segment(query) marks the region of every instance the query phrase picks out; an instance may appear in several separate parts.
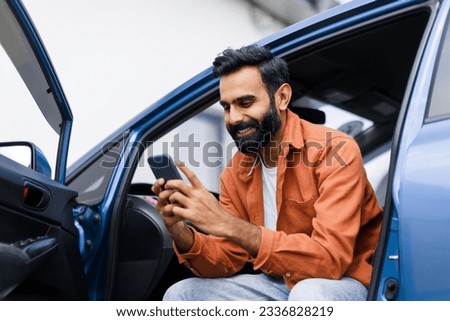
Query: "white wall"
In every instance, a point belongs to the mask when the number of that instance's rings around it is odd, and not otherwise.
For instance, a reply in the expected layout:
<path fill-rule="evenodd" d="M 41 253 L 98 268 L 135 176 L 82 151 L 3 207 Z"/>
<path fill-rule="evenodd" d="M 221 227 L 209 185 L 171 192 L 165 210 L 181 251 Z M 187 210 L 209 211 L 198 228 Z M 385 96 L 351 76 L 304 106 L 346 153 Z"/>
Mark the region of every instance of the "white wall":
<path fill-rule="evenodd" d="M 275 21 L 251 8 L 246 2 L 236 0 L 32 0 L 24 0 L 51 57 L 74 114 L 74 122 L 69 163 L 74 161 L 116 128 L 171 90 L 210 65 L 216 55 L 227 47 L 239 47 L 256 41 L 281 28 Z M 47 154 L 55 153 L 53 146 L 41 146 Z M 47 143 L 54 145 L 54 141 Z"/>

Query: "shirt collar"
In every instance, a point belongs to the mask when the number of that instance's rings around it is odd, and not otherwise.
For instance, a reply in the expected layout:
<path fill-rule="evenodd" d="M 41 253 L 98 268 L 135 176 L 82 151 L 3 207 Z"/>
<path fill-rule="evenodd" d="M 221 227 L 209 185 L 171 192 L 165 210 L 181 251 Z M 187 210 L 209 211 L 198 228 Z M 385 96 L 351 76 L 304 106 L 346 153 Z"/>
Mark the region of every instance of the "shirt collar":
<path fill-rule="evenodd" d="M 302 132 L 302 126 L 301 119 L 294 113 L 291 110 L 287 109 L 286 114 L 286 120 L 285 127 L 283 131 L 282 140 L 280 147 L 282 150 L 281 155 L 286 158 L 291 148 L 297 149 L 301 149 L 304 144 L 304 140 Z M 240 178 L 244 180 L 249 177 L 253 174 L 254 170 L 260 163 L 259 155 L 246 155 L 240 152 L 241 156 L 236 158 Z"/>
<path fill-rule="evenodd" d="M 301 119 L 294 113 L 289 109 L 287 109 L 285 127 L 283 133 L 281 146 L 282 150 L 282 156 L 286 156 L 291 148 L 297 149 L 301 149 L 304 144 L 304 140 L 302 132 L 302 126 Z"/>

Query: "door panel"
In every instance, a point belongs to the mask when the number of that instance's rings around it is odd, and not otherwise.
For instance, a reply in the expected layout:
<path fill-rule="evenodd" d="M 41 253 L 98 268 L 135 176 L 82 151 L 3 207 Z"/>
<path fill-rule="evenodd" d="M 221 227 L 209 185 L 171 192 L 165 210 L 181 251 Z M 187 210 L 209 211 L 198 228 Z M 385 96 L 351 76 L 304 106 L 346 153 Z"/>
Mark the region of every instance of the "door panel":
<path fill-rule="evenodd" d="M 406 157 L 405 172 L 400 186 L 398 214 L 400 224 L 399 233 L 400 284 L 399 299 L 408 300 L 450 300 L 450 279 L 448 275 L 450 244 L 450 213 L 449 209 L 450 199 L 450 148 L 450 120 L 423 125 L 424 126 L 410 148 Z"/>
<path fill-rule="evenodd" d="M 423 65 L 423 77 L 429 79 L 431 83 L 428 98 L 418 109 L 421 113 L 416 114 L 417 119 L 423 120 L 422 125 L 412 138 L 402 162 L 403 174 L 399 182 L 398 197 L 398 215 L 400 224 L 399 233 L 399 260 L 401 274 L 399 298 L 407 300 L 450 300 L 450 281 L 448 274 L 450 243 L 450 214 L 449 210 L 450 198 L 450 151 L 448 147 L 450 143 L 450 108 L 449 102 L 450 66 L 450 34 L 448 13 L 450 6 L 448 1 L 443 4 L 441 14 L 435 26 L 434 41 L 430 41 L 430 49 Z"/>
<path fill-rule="evenodd" d="M 2 264 L 2 271 L 9 271 L 10 276 L 0 280 L 0 296 L 11 300 L 22 299 L 35 300 L 44 299 L 48 300 L 65 299 L 87 299 L 86 285 L 79 252 L 77 232 L 73 222 L 72 211 L 73 204 L 77 193 L 30 169 L 0 155 L 0 260 Z"/>

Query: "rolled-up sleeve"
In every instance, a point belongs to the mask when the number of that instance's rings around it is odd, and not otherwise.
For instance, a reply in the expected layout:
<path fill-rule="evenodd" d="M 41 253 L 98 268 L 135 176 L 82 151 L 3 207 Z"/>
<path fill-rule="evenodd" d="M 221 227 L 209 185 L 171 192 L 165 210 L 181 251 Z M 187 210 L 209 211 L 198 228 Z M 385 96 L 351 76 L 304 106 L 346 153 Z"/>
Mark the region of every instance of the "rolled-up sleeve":
<path fill-rule="evenodd" d="M 241 269 L 249 260 L 249 256 L 248 252 L 239 246 L 223 238 L 204 234 L 191 227 L 194 234 L 194 242 L 188 253 L 180 253 L 174 244 L 175 251 L 180 263 L 184 264 L 191 269 L 194 274 L 205 277 L 225 277 L 233 275 Z M 235 215 L 238 211 L 234 208 L 237 203 L 237 197 L 235 202 L 231 202 L 231 197 L 228 193 L 224 185 L 221 189 L 221 205 L 229 212 Z"/>

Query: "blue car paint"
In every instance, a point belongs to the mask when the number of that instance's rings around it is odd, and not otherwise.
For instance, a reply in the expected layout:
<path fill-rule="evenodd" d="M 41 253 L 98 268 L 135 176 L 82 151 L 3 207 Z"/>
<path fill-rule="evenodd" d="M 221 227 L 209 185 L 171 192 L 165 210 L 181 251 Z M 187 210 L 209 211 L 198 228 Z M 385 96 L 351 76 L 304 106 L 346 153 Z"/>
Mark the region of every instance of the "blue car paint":
<path fill-rule="evenodd" d="M 388 281 L 392 280 L 397 281 L 400 279 L 400 272 L 399 259 L 398 246 L 399 242 L 398 233 L 398 213 L 394 210 L 391 217 L 389 238 L 388 238 L 386 247 L 386 251 L 388 254 L 387 260 L 385 260 L 382 272 L 381 272 L 379 284 L 379 288 L 376 299 L 382 301 L 387 299 L 385 295 L 385 291 L 388 286 Z M 401 286 L 400 291 L 401 293 Z"/>
<path fill-rule="evenodd" d="M 405 169 L 405 173 L 400 184 L 398 209 L 400 225 L 399 235 L 400 253 L 401 286 L 400 300 L 438 300 L 449 296 L 450 290 L 450 278 L 448 278 L 448 266 L 450 266 L 450 245 L 448 241 L 448 228 L 450 224 L 450 209 L 449 205 L 450 185 L 450 171 L 448 170 L 450 155 L 450 120 L 445 120 L 423 125 L 422 129 L 407 151 Z"/>
<path fill-rule="evenodd" d="M 391 270 L 391 274 L 398 278 L 400 286 L 397 300 L 436 300 L 450 297 L 450 281 L 447 268 L 449 261 L 446 254 L 450 249 L 447 245 L 443 236 L 448 234 L 449 218 L 444 209 L 448 207 L 449 183 L 448 161 L 450 154 L 447 147 L 449 142 L 449 122 L 445 120 L 431 123 L 424 122 L 426 112 L 429 102 L 431 84 L 433 80 L 437 57 L 440 50 L 450 5 L 448 1 L 443 4 L 435 21 L 429 39 L 425 39 L 426 49 L 417 64 L 418 71 L 411 83 L 411 95 L 407 104 L 408 107 L 402 129 L 393 179 L 393 188 L 392 192 L 395 214 L 398 218 L 398 232 L 392 229 L 391 236 L 398 234 L 397 249 L 388 250 L 387 258 L 394 253 L 398 253 L 399 275 Z M 388 274 L 385 266 L 382 274 Z M 389 264 L 386 259 L 385 265 Z"/>

